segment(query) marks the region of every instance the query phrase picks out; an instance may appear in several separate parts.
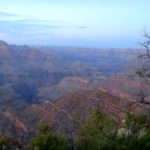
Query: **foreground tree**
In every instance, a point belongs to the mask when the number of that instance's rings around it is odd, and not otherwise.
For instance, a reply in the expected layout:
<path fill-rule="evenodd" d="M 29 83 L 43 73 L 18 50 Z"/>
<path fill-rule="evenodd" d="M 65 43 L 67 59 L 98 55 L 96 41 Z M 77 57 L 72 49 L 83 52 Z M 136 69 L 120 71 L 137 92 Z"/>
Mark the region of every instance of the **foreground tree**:
<path fill-rule="evenodd" d="M 98 110 L 94 110 L 91 115 L 87 120 L 87 121 L 83 126 L 81 132 L 81 133 L 77 142 L 77 146 L 79 150 L 97 150 L 108 149 L 108 150 L 113 148 L 114 146 L 114 142 L 116 138 L 117 132 L 117 128 L 116 124 L 114 120 L 108 117 L 107 117 L 99 111 Z"/>
<path fill-rule="evenodd" d="M 11 138 L 9 137 L 4 135 L 0 135 L 0 150 L 22 150 L 23 148 L 23 143 L 22 145 L 21 141 L 15 140 L 17 139 Z"/>
<path fill-rule="evenodd" d="M 137 69 L 137 72 L 136 72 L 139 76 L 139 77 L 144 79 L 145 80 L 150 83 L 150 36 L 147 31 L 144 31 L 142 35 L 144 39 L 143 42 L 139 42 L 139 43 L 142 47 L 142 50 L 138 56 L 139 59 L 141 63 L 140 64 Z"/>
<path fill-rule="evenodd" d="M 134 75 L 138 76 L 138 80 L 139 80 L 141 84 L 141 88 L 136 91 L 135 92 L 136 98 L 137 96 L 137 101 L 140 103 L 142 103 L 150 105 L 150 102 L 146 100 L 148 99 L 145 97 L 148 97 L 150 92 L 149 88 L 145 89 L 143 85 L 145 85 L 145 87 L 146 87 L 150 86 L 150 35 L 145 29 L 143 33 L 142 32 L 143 41 L 139 42 L 140 46 L 141 44 L 141 49 L 139 51 L 136 56 L 136 59 L 134 61 L 136 62 L 136 66 L 134 63 L 133 61 L 133 63 L 135 68 L 134 71 Z"/>
<path fill-rule="evenodd" d="M 149 126 L 148 119 L 146 116 L 142 115 L 136 115 L 129 113 L 127 113 L 123 122 L 120 126 L 119 130 L 118 131 L 119 134 L 118 134 L 116 142 L 116 150 L 146 150 L 150 149 L 150 130 Z"/>
<path fill-rule="evenodd" d="M 116 125 L 116 123 L 112 119 L 104 115 L 100 112 L 95 110 L 84 125 L 79 136 L 77 144 L 77 149 L 80 150 L 149 150 L 150 148 L 150 130 L 147 118 L 146 117 L 141 115 L 136 115 L 138 116 L 128 113 L 127 113 L 124 120 L 122 124 Z"/>
<path fill-rule="evenodd" d="M 68 142 L 65 138 L 65 137 L 61 135 L 57 135 L 53 133 L 51 129 L 47 125 L 43 125 L 39 127 L 37 136 L 31 139 L 31 140 L 28 147 L 29 149 L 30 150 L 67 150 L 69 149 Z"/>
<path fill-rule="evenodd" d="M 3 136 L 0 136 L 0 148 L 1 150 L 5 149 L 6 150 L 10 150 L 12 146 L 10 145 L 7 138 Z"/>

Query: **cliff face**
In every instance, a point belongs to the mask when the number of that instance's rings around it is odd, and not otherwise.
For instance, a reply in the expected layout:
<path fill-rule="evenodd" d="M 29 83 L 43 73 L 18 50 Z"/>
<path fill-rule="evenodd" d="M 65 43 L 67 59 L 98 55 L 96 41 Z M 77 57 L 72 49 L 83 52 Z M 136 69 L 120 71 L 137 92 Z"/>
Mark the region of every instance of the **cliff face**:
<path fill-rule="evenodd" d="M 102 111 L 103 113 L 108 115 L 114 118 L 117 122 L 121 122 L 126 112 L 131 112 L 136 114 L 140 114 L 141 113 L 146 115 L 150 115 L 150 105 L 142 104 L 133 101 L 128 99 L 122 99 L 111 95 L 104 91 L 100 90 L 82 90 L 66 94 L 65 96 L 53 103 L 48 101 L 46 101 L 40 104 L 35 104 L 29 107 L 23 112 L 23 116 L 28 119 L 30 126 L 37 126 L 37 124 L 43 123 L 51 125 L 54 129 L 58 130 L 62 129 L 69 133 L 68 129 L 69 130 L 77 131 L 80 127 L 80 126 L 89 115 L 92 110 L 94 109 L 98 109 Z"/>
<path fill-rule="evenodd" d="M 105 114 L 114 118 L 117 122 L 121 122 L 126 112 L 131 112 L 135 114 L 144 114 L 150 117 L 150 105 L 139 103 L 131 99 L 123 99 L 109 94 L 106 90 L 102 89 L 96 89 L 92 90 L 81 90 L 74 92 L 69 93 L 54 102 L 46 100 L 41 103 L 35 104 L 30 105 L 23 109 L 17 114 L 12 111 L 8 109 L 4 109 L 0 111 L 1 122 L 1 130 L 0 132 L 6 134 L 14 136 L 23 137 L 27 135 L 31 132 L 34 132 L 37 127 L 41 124 L 47 124 L 51 126 L 55 131 L 64 131 L 68 135 L 71 131 L 75 134 L 78 132 L 81 126 L 89 115 L 93 109 L 98 109 Z"/>
<path fill-rule="evenodd" d="M 141 80 L 134 80 L 127 78 L 129 77 L 123 76 L 113 76 L 111 77 L 110 77 L 101 81 L 100 86 L 104 88 L 107 92 L 115 96 L 128 99 L 133 99 L 137 101 L 141 101 L 140 100 L 142 96 L 141 91 L 142 91 L 146 101 L 149 102 L 150 102 L 150 84 L 146 83 L 148 82 L 144 82 Z"/>
<path fill-rule="evenodd" d="M 27 134 L 28 130 L 25 124 L 23 123 L 22 118 L 19 118 L 16 114 L 15 115 L 13 111 L 9 110 L 0 110 L 0 118 L 1 118 L 0 122 L 1 126 L 0 127 L 0 134 L 2 134 L 16 137 L 20 137 L 24 134 Z"/>

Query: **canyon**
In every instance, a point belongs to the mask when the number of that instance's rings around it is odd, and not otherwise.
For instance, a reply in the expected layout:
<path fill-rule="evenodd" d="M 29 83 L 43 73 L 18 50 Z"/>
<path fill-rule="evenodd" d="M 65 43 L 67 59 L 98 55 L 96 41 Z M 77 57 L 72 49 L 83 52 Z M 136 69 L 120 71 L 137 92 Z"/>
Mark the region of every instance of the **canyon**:
<path fill-rule="evenodd" d="M 70 130 L 77 133 L 81 125 L 93 109 L 97 109 L 114 118 L 117 122 L 121 122 L 126 112 L 131 112 L 137 114 L 144 114 L 149 116 L 150 112 L 150 85 L 147 83 L 142 81 L 133 73 L 134 69 L 131 64 L 133 64 L 137 50 L 133 49 L 109 49 L 66 47 L 38 46 L 29 46 L 25 45 L 21 46 L 14 45 L 10 45 L 3 41 L 0 41 L 0 119 L 0 133 L 15 137 L 26 138 L 24 135 L 32 134 L 39 124 L 47 124 L 53 127 L 54 131 L 59 131 L 64 130 L 67 134 Z M 140 103 L 141 95 L 139 94 L 142 89 L 144 92 L 145 99 L 147 103 Z"/>

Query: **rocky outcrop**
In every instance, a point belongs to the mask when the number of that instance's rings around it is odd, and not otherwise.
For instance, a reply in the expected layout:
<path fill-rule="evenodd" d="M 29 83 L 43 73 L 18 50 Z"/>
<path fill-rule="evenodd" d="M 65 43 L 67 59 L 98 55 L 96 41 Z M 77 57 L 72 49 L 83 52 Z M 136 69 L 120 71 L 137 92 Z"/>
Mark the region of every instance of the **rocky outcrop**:
<path fill-rule="evenodd" d="M 65 96 L 55 102 L 46 101 L 40 104 L 33 105 L 27 108 L 23 113 L 24 117 L 28 118 L 30 126 L 37 126 L 37 124 L 42 124 L 40 123 L 48 124 L 54 128 L 56 130 L 68 130 L 77 132 L 77 131 L 80 127 L 80 126 L 89 115 L 92 110 L 94 109 L 98 109 L 103 112 L 103 113 L 112 117 L 118 122 L 121 122 L 126 112 L 131 112 L 136 114 L 140 114 L 140 113 L 144 114 L 148 116 L 150 115 L 150 106 L 143 104 L 138 103 L 132 100 L 119 98 L 111 95 L 106 92 L 107 91 L 95 90 L 82 90 L 66 94 Z"/>

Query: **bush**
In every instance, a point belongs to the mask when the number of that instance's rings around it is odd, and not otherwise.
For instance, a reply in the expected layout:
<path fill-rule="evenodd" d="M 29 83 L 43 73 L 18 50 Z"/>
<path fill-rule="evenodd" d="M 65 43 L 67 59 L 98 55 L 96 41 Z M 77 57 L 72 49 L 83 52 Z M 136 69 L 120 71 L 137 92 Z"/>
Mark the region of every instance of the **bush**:
<path fill-rule="evenodd" d="M 77 149 L 80 150 L 149 150 L 150 148 L 150 129 L 148 125 L 147 124 L 148 121 L 146 117 L 142 115 L 135 115 L 128 113 L 126 115 L 123 123 L 119 125 L 116 124 L 114 120 L 104 115 L 100 112 L 96 110 L 97 111 L 93 111 L 92 115 L 89 117 L 83 126 L 81 130 L 81 132 L 78 138 L 77 145 Z"/>
<path fill-rule="evenodd" d="M 68 143 L 64 136 L 60 135 L 58 135 L 54 134 L 50 128 L 46 125 L 42 125 L 38 130 L 38 133 L 36 137 L 32 138 L 28 146 L 29 150 L 68 150 L 69 148 Z"/>

